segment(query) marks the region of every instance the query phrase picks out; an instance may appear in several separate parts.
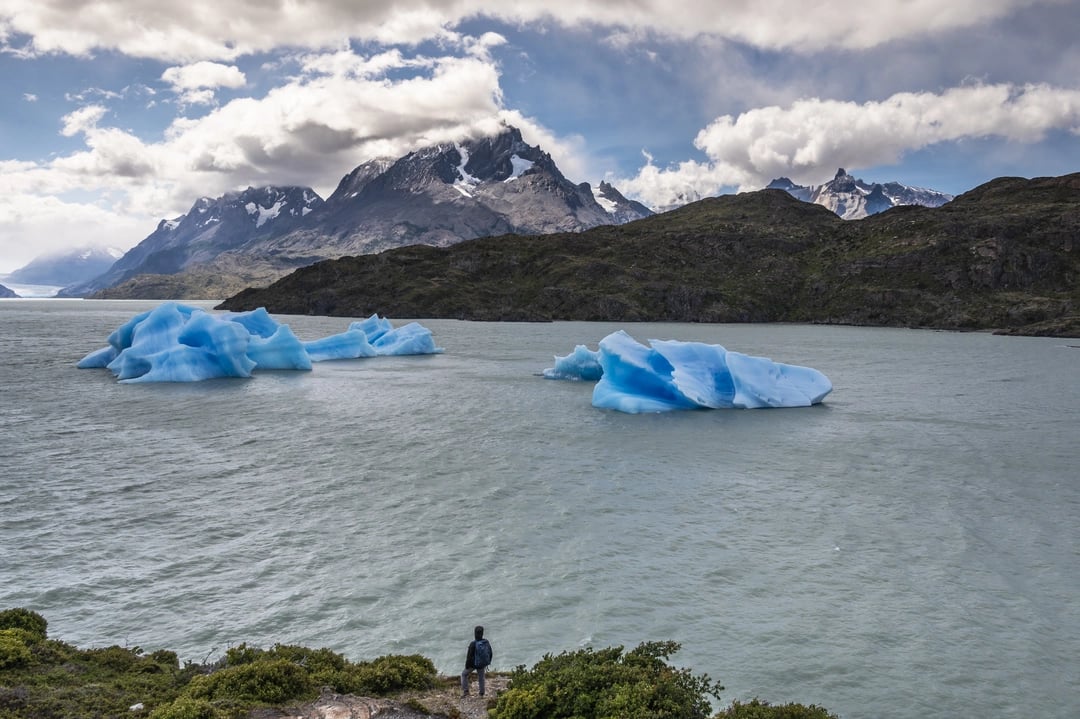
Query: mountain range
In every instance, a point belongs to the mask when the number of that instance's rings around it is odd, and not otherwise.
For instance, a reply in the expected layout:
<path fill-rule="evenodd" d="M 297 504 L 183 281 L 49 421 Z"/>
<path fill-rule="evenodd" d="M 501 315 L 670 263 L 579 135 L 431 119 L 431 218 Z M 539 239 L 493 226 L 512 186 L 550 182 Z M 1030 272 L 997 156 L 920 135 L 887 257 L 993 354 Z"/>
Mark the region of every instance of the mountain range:
<path fill-rule="evenodd" d="M 939 207 L 901 206 L 849 223 L 827 209 L 775 189 L 709 198 L 617 227 L 598 227 L 581 233 L 481 238 L 442 248 L 415 246 L 318 263 L 299 270 L 265 288 L 245 290 L 220 305 L 220 309 L 363 317 L 375 312 L 397 317 L 532 321 L 803 322 L 974 330 L 991 329 L 1021 334 L 1080 336 L 1080 177 L 1080 173 L 1054 178 L 999 178 L 976 188 Z"/>
<path fill-rule="evenodd" d="M 574 184 L 563 175 L 549 154 L 524 142 L 518 129 L 507 126 L 499 135 L 427 147 L 400 158 L 373 159 L 348 172 L 325 202 L 310 188 L 290 187 L 251 188 L 215 199 L 201 198 L 185 215 L 159 223 L 157 229 L 99 277 L 62 289 L 63 296 L 171 297 L 222 297 L 252 285 L 264 285 L 296 269 L 320 260 L 381 251 L 410 244 L 445 246 L 469 239 L 491 235 L 577 232 L 601 225 L 622 223 L 654 214 L 642 204 L 628 200 L 608 183 L 601 183 L 595 195 L 588 183 Z"/>
<path fill-rule="evenodd" d="M 582 231 L 596 226 L 627 223 L 655 214 L 643 204 L 626 199 L 613 185 L 602 181 L 594 192 L 590 184 L 573 184 L 561 172 L 549 154 L 524 142 L 518 129 L 508 126 L 495 136 L 430 146 L 399 158 L 378 158 L 360 165 L 345 175 L 326 201 L 309 188 L 267 186 L 198 199 L 186 214 L 162 222 L 141 243 L 112 263 L 95 256 L 103 266 L 93 267 L 82 256 L 36 261 L 14 274 L 65 286 L 58 295 L 139 298 L 188 298 L 228 296 L 248 286 L 264 286 L 296 269 L 324 259 L 378 252 L 415 243 L 443 247 L 468 239 L 507 234 L 531 235 Z M 846 219 L 862 218 L 897 205 L 939 206 L 951 199 L 950 195 L 895 183 L 869 184 L 840 170 L 830 182 L 815 186 L 800 186 L 783 177 L 769 184 L 803 201 L 820 204 Z"/>
<path fill-rule="evenodd" d="M 90 246 L 64 252 L 48 254 L 36 258 L 28 264 L 3 277 L 4 280 L 16 284 L 52 286 L 60 287 L 83 281 L 106 272 L 115 262 L 124 255 L 123 251 L 114 248 L 110 249 Z"/>
<path fill-rule="evenodd" d="M 766 189 L 780 189 L 800 200 L 822 205 L 844 219 L 859 219 L 882 212 L 895 206 L 916 205 L 930 207 L 938 207 L 952 200 L 954 196 L 933 190 L 905 185 L 896 182 L 880 183 L 867 183 L 850 175 L 841 167 L 832 180 L 820 185 L 805 186 L 796 184 L 786 177 L 778 178 L 769 183 Z"/>

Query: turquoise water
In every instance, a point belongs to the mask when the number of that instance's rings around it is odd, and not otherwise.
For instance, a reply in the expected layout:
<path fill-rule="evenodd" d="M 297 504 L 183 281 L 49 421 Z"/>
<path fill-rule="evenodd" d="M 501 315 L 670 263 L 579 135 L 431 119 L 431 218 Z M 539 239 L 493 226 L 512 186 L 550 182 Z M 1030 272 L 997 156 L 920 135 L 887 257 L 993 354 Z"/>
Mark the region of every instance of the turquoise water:
<path fill-rule="evenodd" d="M 111 330 L 154 302 L 0 301 L 0 607 L 27 606 L 47 616 L 51 635 L 82 646 L 130 645 L 173 649 L 194 662 L 220 655 L 231 644 L 328 646 L 356 660 L 393 652 L 426 654 L 446 673 L 458 669 L 475 623 L 487 625 L 498 669 L 533 663 L 545 653 L 664 639 L 683 643 L 673 662 L 722 681 L 725 700 L 753 698 L 820 703 L 844 717 L 1072 717 L 1080 668 L 1080 349 L 1077 341 L 885 329 L 783 325 L 496 324 L 427 320 L 444 355 L 320 363 L 309 373 L 275 372 L 188 385 L 121 386 L 106 371 L 74 369 L 77 359 L 102 346 Z M 704 341 L 824 371 L 836 387 L 823 406 L 804 409 L 710 411 L 630 416 L 591 408 L 589 384 L 545 381 L 535 375 L 580 342 L 591 346 L 615 328 L 637 337 Z M 306 340 L 344 330 L 347 319 L 278 316 Z"/>

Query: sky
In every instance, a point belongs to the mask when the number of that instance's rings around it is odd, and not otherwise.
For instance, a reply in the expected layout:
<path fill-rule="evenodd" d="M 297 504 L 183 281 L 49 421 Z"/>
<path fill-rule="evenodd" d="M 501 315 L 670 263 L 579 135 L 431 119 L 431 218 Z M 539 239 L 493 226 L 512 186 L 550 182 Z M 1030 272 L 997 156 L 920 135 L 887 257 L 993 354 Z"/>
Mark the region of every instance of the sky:
<path fill-rule="evenodd" d="M 529 143 L 542 146 L 573 182 L 608 180 L 628 196 L 660 210 L 711 195 L 759 189 L 780 176 L 811 185 L 829 181 L 840 167 L 869 182 L 898 182 L 958 194 L 998 176 L 1046 177 L 1080 171 L 1080 0 L 823 0 L 810 4 L 788 0 L 191 0 L 0 0 L 0 276 L 46 254 L 91 245 L 127 250 L 153 232 L 159 220 L 185 214 L 198 198 L 261 185 L 307 185 L 326 198 L 345 174 L 364 161 L 517 126 Z"/>

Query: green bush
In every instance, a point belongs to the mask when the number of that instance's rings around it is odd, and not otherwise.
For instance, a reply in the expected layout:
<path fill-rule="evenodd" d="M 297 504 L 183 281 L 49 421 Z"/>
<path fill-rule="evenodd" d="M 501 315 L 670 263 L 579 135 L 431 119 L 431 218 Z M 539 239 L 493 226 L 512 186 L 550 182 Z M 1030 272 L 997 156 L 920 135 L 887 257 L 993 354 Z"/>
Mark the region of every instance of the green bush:
<path fill-rule="evenodd" d="M 169 704 L 158 708 L 150 714 L 150 719 L 218 719 L 222 715 L 206 700 L 181 697 Z"/>
<path fill-rule="evenodd" d="M 174 651 L 168 650 L 157 650 L 149 655 L 149 659 L 155 663 L 163 667 L 174 670 L 179 670 L 179 660 L 177 655 Z"/>
<path fill-rule="evenodd" d="M 4 669 L 24 667 L 30 664 L 32 658 L 31 651 L 22 637 L 25 631 L 17 629 L 2 629 L 0 633 L 0 669 Z"/>
<path fill-rule="evenodd" d="M 647 642 L 624 654 L 622 646 L 600 650 L 586 649 L 554 656 L 546 654 L 530 671 L 520 666 L 512 672 L 508 690 L 501 695 L 490 715 L 496 719 L 705 719 L 711 711 L 710 697 L 717 698 L 724 687 L 711 681 L 707 675 L 692 675 L 689 670 L 672 668 L 666 660 L 680 648 L 677 642 Z"/>
<path fill-rule="evenodd" d="M 795 703 L 775 706 L 755 698 L 751 702 L 744 704 L 736 701 L 727 709 L 717 714 L 716 719 L 839 719 L 836 715 L 829 712 L 824 708 L 813 705 L 807 706 Z"/>
<path fill-rule="evenodd" d="M 0 611 L 0 630 L 9 629 L 22 629 L 29 632 L 40 640 L 45 640 L 47 636 L 47 620 L 40 614 L 24 608 L 13 608 Z"/>
<path fill-rule="evenodd" d="M 224 666 L 236 666 L 253 663 L 266 656 L 266 651 L 257 647 L 250 647 L 245 643 L 241 643 L 239 646 L 227 648 L 224 662 Z"/>
<path fill-rule="evenodd" d="M 333 672 L 328 672 L 320 675 L 321 683 L 332 686 L 336 692 L 376 696 L 382 696 L 410 689 L 422 690 L 435 686 L 436 670 L 431 660 L 420 655 L 387 655 L 371 661 L 351 664 Z"/>
<path fill-rule="evenodd" d="M 118 673 L 124 673 L 132 670 L 140 661 L 139 648 L 129 649 L 115 645 L 104 648 L 95 648 L 84 650 L 84 656 L 92 663 L 101 666 Z"/>
<path fill-rule="evenodd" d="M 36 663 L 47 665 L 59 665 L 68 661 L 73 657 L 79 654 L 79 649 L 58 640 L 46 640 L 37 643 L 30 647 L 33 656 Z"/>
<path fill-rule="evenodd" d="M 189 694 L 194 698 L 211 701 L 226 700 L 236 703 L 255 703 L 274 704 L 309 697 L 315 693 L 316 686 L 311 677 L 303 667 L 283 659 L 270 659 L 225 668 L 203 676 L 195 677 L 189 685 Z"/>
<path fill-rule="evenodd" d="M 226 651 L 225 666 L 234 666 L 278 659 L 292 662 L 305 668 L 309 673 L 316 675 L 343 670 L 349 663 L 343 656 L 325 648 L 315 649 L 300 646 L 276 644 L 271 650 L 265 650 L 249 647 L 245 643 Z"/>

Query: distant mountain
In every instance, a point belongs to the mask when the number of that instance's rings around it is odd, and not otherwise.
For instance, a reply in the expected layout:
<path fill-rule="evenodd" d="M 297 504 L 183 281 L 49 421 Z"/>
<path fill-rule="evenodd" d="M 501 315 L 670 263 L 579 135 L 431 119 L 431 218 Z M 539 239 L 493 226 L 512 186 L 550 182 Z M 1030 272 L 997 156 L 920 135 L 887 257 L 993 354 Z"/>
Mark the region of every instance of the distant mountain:
<path fill-rule="evenodd" d="M 63 286 L 87 281 L 104 273 L 124 254 L 121 250 L 96 247 L 86 247 L 38 257 L 26 265 L 5 276 L 6 280 L 17 284 Z"/>
<path fill-rule="evenodd" d="M 0 284 L 0 297 L 5 299 L 10 298 L 17 298 L 20 296 L 10 289 Z"/>
<path fill-rule="evenodd" d="M 654 214 L 642 204 L 628 200 L 608 183 L 602 183 L 596 196 L 588 183 L 574 184 L 563 175 L 549 154 L 524 142 L 518 129 L 507 126 L 499 135 L 427 147 L 400 158 L 382 158 L 363 163 L 345 176 L 326 202 L 316 201 L 313 191 L 293 187 L 288 221 L 256 225 L 254 218 L 269 218 L 276 204 L 259 193 L 284 193 L 276 188 L 249 189 L 240 196 L 200 200 L 187 215 L 159 225 L 157 230 L 102 276 L 85 285 L 64 289 L 65 293 L 83 295 L 104 290 L 103 297 L 224 297 L 246 286 L 269 283 L 296 268 L 324 259 L 375 252 L 412 244 L 442 246 L 489 235 L 576 232 L 601 225 L 622 223 Z"/>
<path fill-rule="evenodd" d="M 805 186 L 797 185 L 788 178 L 782 177 L 771 181 L 766 189 L 779 189 L 787 192 L 797 199 L 822 205 L 844 219 L 858 219 L 882 212 L 895 206 L 908 205 L 918 205 L 928 207 L 938 207 L 952 200 L 954 196 L 932 190 L 904 185 L 896 182 L 869 184 L 848 174 L 844 169 L 840 168 L 833 179 L 821 185 Z"/>
<path fill-rule="evenodd" d="M 215 199 L 203 197 L 196 201 L 188 213 L 172 220 L 162 220 L 154 232 L 125 254 L 104 272 L 90 280 L 65 287 L 59 296 L 85 296 L 119 284 L 141 275 L 173 275 L 214 260 L 221 254 L 277 233 L 286 232 L 299 224 L 305 216 L 322 203 L 322 199 L 311 189 L 299 187 L 249 188 L 241 192 L 232 192 Z"/>
<path fill-rule="evenodd" d="M 262 307 L 273 313 L 366 317 L 375 311 L 389 316 L 494 320 L 676 321 L 681 322 L 798 322 L 962 329 L 995 329 L 1018 333 L 1080 337 L 1080 173 L 1056 178 L 999 178 L 938 207 L 901 206 L 858 222 L 846 222 L 828 210 L 774 189 L 712 198 L 617 227 L 600 227 L 574 234 L 494 237 L 462 242 L 446 248 L 412 247 L 318 263 L 298 270 L 266 288 L 244 290 L 221 305 L 220 309 L 245 310 Z"/>

